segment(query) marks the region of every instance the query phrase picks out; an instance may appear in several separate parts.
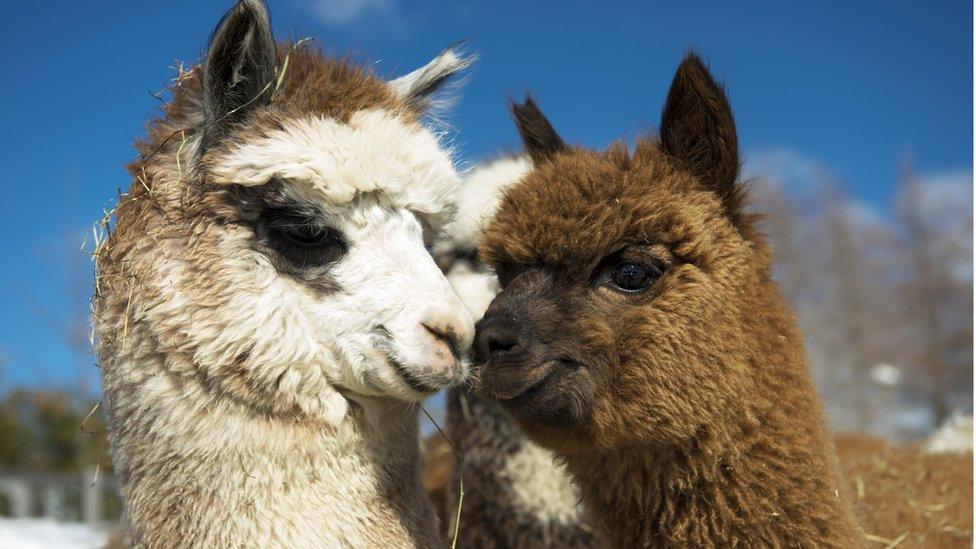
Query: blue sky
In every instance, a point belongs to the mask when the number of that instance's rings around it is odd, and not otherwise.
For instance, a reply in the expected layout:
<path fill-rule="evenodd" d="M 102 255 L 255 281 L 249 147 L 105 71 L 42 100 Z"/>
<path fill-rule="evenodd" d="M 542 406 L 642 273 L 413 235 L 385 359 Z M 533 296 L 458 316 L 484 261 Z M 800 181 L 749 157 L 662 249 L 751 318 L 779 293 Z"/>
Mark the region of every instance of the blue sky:
<path fill-rule="evenodd" d="M 461 159 L 469 163 L 518 146 L 504 100 L 530 88 L 565 139 L 601 147 L 616 138 L 654 128 L 673 71 L 685 51 L 692 47 L 708 59 L 715 74 L 726 83 L 736 114 L 746 158 L 760 172 L 765 158 L 825 167 L 858 200 L 886 215 L 891 205 L 900 160 L 910 154 L 922 173 L 970 172 L 972 163 L 972 4 L 966 1 L 728 2 L 700 5 L 684 2 L 407 2 L 399 0 L 271 0 L 272 18 L 279 37 L 315 36 L 320 45 L 341 52 L 357 52 L 385 75 L 402 74 L 422 64 L 448 44 L 467 38 L 481 57 L 450 120 Z M 123 165 L 135 157 L 130 144 L 159 104 L 148 92 L 162 88 L 173 75 L 173 62 L 197 60 L 214 24 L 231 1 L 179 1 L 15 2 L 0 2 L 0 46 L 5 53 L 0 90 L 0 143 L 5 197 L 0 204 L 0 233 L 6 241 L 0 288 L 0 389 L 19 384 L 98 384 L 95 369 L 68 344 L 71 335 L 82 349 L 84 336 L 71 329 L 86 311 L 91 268 L 79 250 L 85 233 L 116 192 L 130 185 Z"/>

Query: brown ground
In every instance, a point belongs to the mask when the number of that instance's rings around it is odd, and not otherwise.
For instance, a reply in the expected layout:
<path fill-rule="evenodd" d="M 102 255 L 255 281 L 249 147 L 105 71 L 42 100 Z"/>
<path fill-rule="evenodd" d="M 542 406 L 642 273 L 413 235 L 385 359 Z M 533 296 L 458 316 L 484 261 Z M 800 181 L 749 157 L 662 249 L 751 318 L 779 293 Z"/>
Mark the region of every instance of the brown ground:
<path fill-rule="evenodd" d="M 894 446 L 882 440 L 854 434 L 840 434 L 834 437 L 842 470 L 849 487 L 857 519 L 868 538 L 875 546 L 940 548 L 973 547 L 973 457 L 971 453 L 930 455 L 922 454 L 917 445 Z"/>
<path fill-rule="evenodd" d="M 435 513 L 440 519 L 441 534 L 446 534 L 446 526 L 449 522 L 447 506 L 447 500 L 449 496 L 449 490 L 454 481 L 454 458 L 452 450 L 443 437 L 439 433 L 435 434 L 421 441 L 421 463 L 422 483 L 432 503 Z"/>
<path fill-rule="evenodd" d="M 928 549 L 973 547 L 973 454 L 924 455 L 917 445 L 893 445 L 884 440 L 856 434 L 839 434 L 834 437 L 843 475 L 849 486 L 857 520 L 867 537 L 869 547 L 890 548 L 924 547 Z M 446 488 L 453 480 L 453 458 L 449 447 L 438 433 L 423 442 L 423 482 L 440 517 L 456 510 L 446 510 Z"/>

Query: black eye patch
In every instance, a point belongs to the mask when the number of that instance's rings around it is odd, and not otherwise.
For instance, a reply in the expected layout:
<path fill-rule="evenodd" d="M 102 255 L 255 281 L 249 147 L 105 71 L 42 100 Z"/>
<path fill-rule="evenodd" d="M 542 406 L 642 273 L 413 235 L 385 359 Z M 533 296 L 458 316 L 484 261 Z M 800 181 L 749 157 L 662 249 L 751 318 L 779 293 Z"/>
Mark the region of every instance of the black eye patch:
<path fill-rule="evenodd" d="M 286 208 L 265 207 L 261 215 L 261 236 L 266 245 L 295 267 L 301 269 L 312 269 L 329 265 L 342 257 L 347 252 L 347 247 L 339 231 L 327 225 L 318 217 L 307 212 Z"/>

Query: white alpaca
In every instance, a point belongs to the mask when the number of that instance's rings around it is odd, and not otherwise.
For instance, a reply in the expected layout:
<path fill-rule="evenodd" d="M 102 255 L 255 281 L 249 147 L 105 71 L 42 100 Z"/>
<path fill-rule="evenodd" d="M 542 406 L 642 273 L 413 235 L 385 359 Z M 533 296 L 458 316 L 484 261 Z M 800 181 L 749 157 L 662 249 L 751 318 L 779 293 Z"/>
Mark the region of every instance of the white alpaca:
<path fill-rule="evenodd" d="M 141 159 L 130 167 L 134 180 L 130 192 L 119 201 L 115 230 L 98 250 L 95 315 L 114 468 L 121 482 L 129 542 L 138 547 L 374 547 L 439 545 L 436 523 L 419 481 L 417 404 L 435 391 L 466 378 L 468 365 L 459 358 L 472 339 L 471 318 L 426 249 L 453 215 L 459 178 L 448 153 L 422 122 L 435 90 L 470 62 L 449 50 L 420 70 L 388 83 L 364 69 L 301 47 L 275 44 L 266 9 L 259 0 L 240 0 L 214 31 L 205 63 L 178 79 L 164 117 L 151 123 Z"/>
<path fill-rule="evenodd" d="M 465 481 L 464 511 L 461 518 L 459 545 L 465 547 L 591 547 L 597 544 L 589 526 L 581 516 L 580 495 L 565 469 L 550 452 L 529 441 L 497 403 L 482 400 L 470 392 L 458 389 L 450 392 L 448 402 L 449 431 L 460 452 L 459 468 Z M 531 170 L 531 161 L 525 156 L 503 157 L 475 168 L 464 179 L 458 201 L 458 215 L 446 230 L 447 236 L 436 248 L 443 264 L 450 264 L 447 276 L 474 319 L 480 319 L 499 289 L 497 276 L 476 259 L 478 240 L 485 225 L 491 220 L 506 189 Z M 456 486 L 447 506 L 451 513 L 458 503 Z"/>

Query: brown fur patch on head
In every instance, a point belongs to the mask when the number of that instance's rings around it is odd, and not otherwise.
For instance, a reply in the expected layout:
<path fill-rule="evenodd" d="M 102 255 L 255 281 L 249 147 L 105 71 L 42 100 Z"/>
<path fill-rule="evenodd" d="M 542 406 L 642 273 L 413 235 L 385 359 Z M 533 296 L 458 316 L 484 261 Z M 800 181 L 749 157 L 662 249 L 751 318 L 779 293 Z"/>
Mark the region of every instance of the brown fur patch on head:
<path fill-rule="evenodd" d="M 407 105 L 393 93 L 388 84 L 371 70 L 355 63 L 350 58 L 342 59 L 328 58 L 315 49 L 306 47 L 293 48 L 282 45 L 279 49 L 279 66 L 283 65 L 285 55 L 291 55 L 285 78 L 272 101 L 283 114 L 317 115 L 345 122 L 353 112 L 369 109 L 386 109 L 415 118 L 419 114 L 410 110 Z"/>
<path fill-rule="evenodd" d="M 249 117 L 242 117 L 239 129 L 248 129 L 248 119 L 253 118 L 255 123 L 274 124 L 273 120 L 278 117 L 316 115 L 344 122 L 354 113 L 360 110 L 383 108 L 399 113 L 409 120 L 417 119 L 420 113 L 410 110 L 407 104 L 395 95 L 387 83 L 370 69 L 359 65 L 348 58 L 331 58 L 305 43 L 279 43 L 277 49 L 277 78 L 284 72 L 280 87 L 273 81 L 269 88 L 272 93 L 269 103 L 261 108 L 248 109 Z M 203 111 L 204 93 L 202 82 L 203 66 L 197 66 L 177 76 L 171 89 L 174 98 L 162 108 L 164 116 L 151 121 L 148 128 L 148 139 L 136 143 L 142 158 L 130 167 L 130 172 L 137 168 L 150 156 L 155 156 L 164 147 L 174 151 L 184 138 L 179 133 L 191 136 L 201 131 L 206 122 Z"/>
<path fill-rule="evenodd" d="M 601 153 L 573 147 L 553 157 L 549 163 L 538 167 L 507 192 L 498 211 L 485 233 L 480 250 L 485 260 L 503 266 L 507 263 L 545 264 L 587 273 L 595 264 L 615 248 L 627 243 L 642 245 L 661 243 L 673 246 L 680 257 L 704 266 L 715 257 L 717 237 L 734 238 L 732 227 L 724 217 L 722 204 L 713 193 L 703 188 L 695 179 L 673 165 L 654 138 L 641 138 L 632 154 L 621 141 Z"/>

